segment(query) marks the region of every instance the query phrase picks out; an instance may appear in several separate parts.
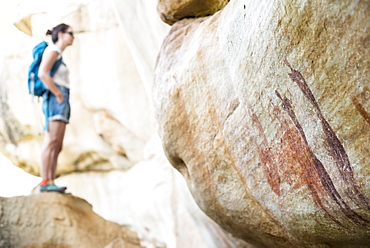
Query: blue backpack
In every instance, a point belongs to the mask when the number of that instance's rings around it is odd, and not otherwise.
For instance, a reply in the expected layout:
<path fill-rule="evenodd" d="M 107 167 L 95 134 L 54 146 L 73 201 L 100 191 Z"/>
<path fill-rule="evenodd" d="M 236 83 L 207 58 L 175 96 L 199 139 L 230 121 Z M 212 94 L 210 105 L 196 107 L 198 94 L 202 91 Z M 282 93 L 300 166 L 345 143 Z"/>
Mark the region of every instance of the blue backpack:
<path fill-rule="evenodd" d="M 43 95 L 48 90 L 46 87 L 38 77 L 38 74 L 39 68 L 45 48 L 48 46 L 47 42 L 43 41 L 36 45 L 33 49 L 32 53 L 33 57 L 33 61 L 30 66 L 29 68 L 28 75 L 28 90 L 31 95 L 37 96 L 39 97 Z M 60 59 L 56 61 L 52 68 L 50 72 L 50 76 L 53 76 L 61 64 L 63 63 L 62 58 L 60 58 Z"/>

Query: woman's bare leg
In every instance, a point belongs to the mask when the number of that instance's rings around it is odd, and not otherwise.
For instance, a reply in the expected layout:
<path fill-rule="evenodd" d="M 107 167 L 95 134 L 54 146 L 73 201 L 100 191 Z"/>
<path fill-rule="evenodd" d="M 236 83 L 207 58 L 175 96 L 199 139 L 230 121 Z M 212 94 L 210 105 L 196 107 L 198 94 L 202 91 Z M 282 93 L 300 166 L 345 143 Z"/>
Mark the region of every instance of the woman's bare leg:
<path fill-rule="evenodd" d="M 41 176 L 43 180 L 54 180 L 56 176 L 56 170 L 58 157 L 62 149 L 65 132 L 66 127 L 66 123 L 59 121 L 49 121 L 49 131 L 45 134 L 44 145 L 42 154 L 41 165 Z"/>
<path fill-rule="evenodd" d="M 41 167 L 40 174 L 43 181 L 48 180 L 50 180 L 48 176 L 49 174 L 50 169 L 49 162 L 49 152 L 46 151 L 49 149 L 47 149 L 49 141 L 49 131 L 45 131 L 43 144 L 41 156 Z"/>

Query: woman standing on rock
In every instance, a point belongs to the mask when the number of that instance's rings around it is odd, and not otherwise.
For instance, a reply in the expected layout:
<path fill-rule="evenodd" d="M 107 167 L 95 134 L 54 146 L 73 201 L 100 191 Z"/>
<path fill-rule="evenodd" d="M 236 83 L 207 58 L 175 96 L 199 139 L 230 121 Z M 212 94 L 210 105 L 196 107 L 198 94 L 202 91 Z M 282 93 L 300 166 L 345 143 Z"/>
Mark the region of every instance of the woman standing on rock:
<path fill-rule="evenodd" d="M 45 131 L 44 144 L 41 159 L 41 173 L 42 181 L 40 184 L 40 192 L 59 192 L 64 193 L 67 187 L 59 187 L 54 184 L 54 180 L 56 177 L 56 170 L 58 157 L 62 149 L 66 126 L 69 121 L 70 115 L 69 92 L 69 70 L 63 62 L 51 77 L 49 73 L 53 66 L 61 57 L 64 50 L 73 44 L 74 38 L 72 29 L 69 25 L 63 24 L 59 24 L 50 31 L 49 29 L 46 34 L 51 36 L 53 44 L 51 44 L 45 49 L 40 66 L 38 76 L 41 80 L 48 90 L 43 96 L 43 110 L 45 117 Z"/>

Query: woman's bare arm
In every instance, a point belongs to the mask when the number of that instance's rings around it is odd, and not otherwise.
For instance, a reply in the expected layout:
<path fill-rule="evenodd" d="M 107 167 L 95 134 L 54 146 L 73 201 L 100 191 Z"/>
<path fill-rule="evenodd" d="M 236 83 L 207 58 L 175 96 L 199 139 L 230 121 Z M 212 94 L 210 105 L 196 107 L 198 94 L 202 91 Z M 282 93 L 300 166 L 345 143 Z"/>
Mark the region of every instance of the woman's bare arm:
<path fill-rule="evenodd" d="M 51 93 L 55 95 L 57 98 L 58 103 L 61 103 L 64 99 L 64 97 L 62 93 L 53 81 L 51 76 L 50 76 L 49 72 L 53 66 L 59 54 L 55 51 L 53 51 L 49 53 L 44 55 L 41 62 L 38 74 L 38 76 Z"/>

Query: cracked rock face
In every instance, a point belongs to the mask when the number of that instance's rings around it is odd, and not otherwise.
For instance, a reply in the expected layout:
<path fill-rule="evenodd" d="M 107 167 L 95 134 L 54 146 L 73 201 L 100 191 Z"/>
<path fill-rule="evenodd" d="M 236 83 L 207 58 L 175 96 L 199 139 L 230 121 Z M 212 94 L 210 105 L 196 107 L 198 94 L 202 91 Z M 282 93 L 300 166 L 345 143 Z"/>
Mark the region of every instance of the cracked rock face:
<path fill-rule="evenodd" d="M 212 218 L 227 230 L 244 240 L 262 247 L 361 247 L 366 247 L 370 241 L 370 184 L 368 180 L 370 156 L 369 146 L 370 142 L 370 5 L 368 1 L 342 2 L 325 1 L 317 2 L 303 0 L 291 1 L 247 1 L 235 0 L 211 17 L 183 20 L 175 23 L 162 46 L 156 67 L 153 96 L 159 130 L 168 159 L 184 176 L 199 206 Z"/>

